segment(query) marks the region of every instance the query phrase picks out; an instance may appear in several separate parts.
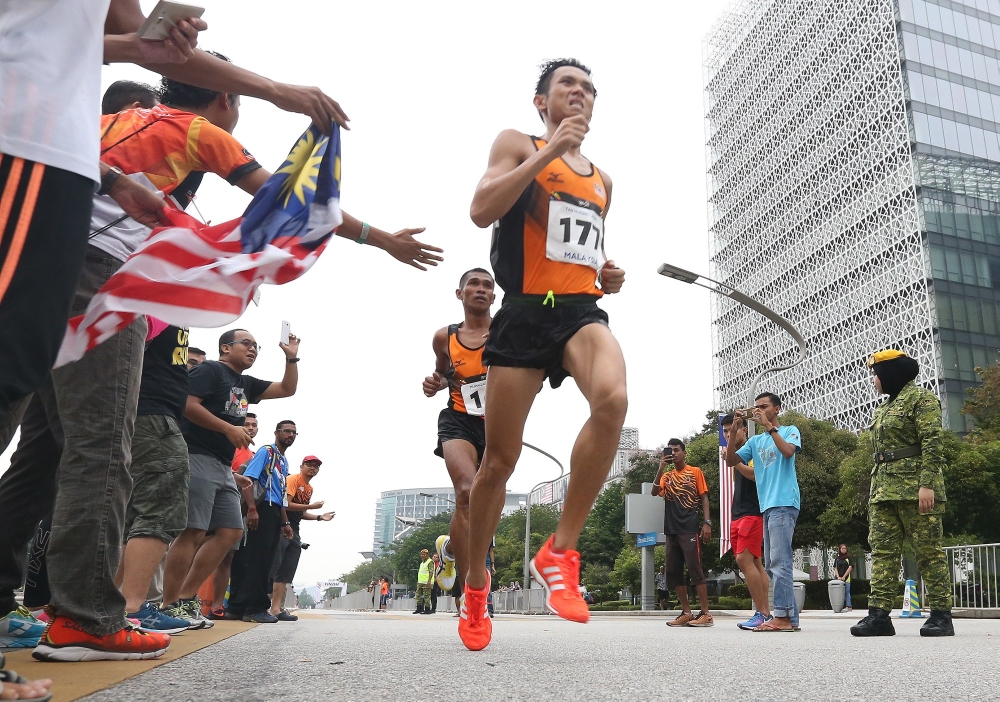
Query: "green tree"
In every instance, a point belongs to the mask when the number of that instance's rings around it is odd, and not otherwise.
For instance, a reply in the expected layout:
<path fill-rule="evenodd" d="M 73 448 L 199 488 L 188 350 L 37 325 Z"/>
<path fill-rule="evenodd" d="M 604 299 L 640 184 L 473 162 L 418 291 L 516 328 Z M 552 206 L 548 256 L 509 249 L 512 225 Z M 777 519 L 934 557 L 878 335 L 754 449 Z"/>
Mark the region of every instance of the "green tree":
<path fill-rule="evenodd" d="M 981 379 L 981 384 L 966 391 L 967 398 L 963 409 L 963 413 L 973 418 L 976 424 L 976 428 L 973 433 L 980 439 L 986 441 L 992 441 L 1000 439 L 1000 365 L 995 364 L 985 369 L 975 368 Z"/>
<path fill-rule="evenodd" d="M 614 566 L 615 561 L 625 542 L 625 485 L 619 482 L 611 485 L 599 495 L 585 524 L 578 543 L 578 549 L 581 555 L 581 561 L 584 565 L 593 564 L 610 568 Z"/>
<path fill-rule="evenodd" d="M 641 593 L 641 552 L 634 546 L 625 546 L 617 556 L 613 569 L 610 573 L 610 583 L 620 589 L 628 588 L 634 597 Z"/>
<path fill-rule="evenodd" d="M 308 592 L 304 591 L 298 595 L 298 601 L 299 607 L 305 609 L 314 608 L 316 603 L 314 597 Z"/>
<path fill-rule="evenodd" d="M 584 565 L 581 577 L 581 582 L 585 585 L 587 589 L 594 597 L 595 603 L 599 603 L 611 599 L 617 599 L 617 594 L 611 582 L 611 568 L 606 566 L 593 563 Z"/>
<path fill-rule="evenodd" d="M 502 518 L 497 527 L 494 554 L 497 573 L 494 577 L 496 583 L 508 583 L 512 581 L 523 582 L 524 541 L 526 514 L 526 510 L 522 508 Z M 531 505 L 531 526 L 530 555 L 534 554 L 555 530 L 560 514 L 556 507 L 551 505 Z"/>
<path fill-rule="evenodd" d="M 435 548 L 435 542 L 438 536 L 449 533 L 452 512 L 444 512 L 424 520 L 406 537 L 391 544 L 389 548 L 391 560 L 395 570 L 395 576 L 398 583 L 406 583 L 409 587 L 416 588 L 418 571 L 421 563 L 420 551 L 426 549 L 433 555 Z"/>
<path fill-rule="evenodd" d="M 366 561 L 360 564 L 353 570 L 340 576 L 339 580 L 346 583 L 351 592 L 367 587 L 372 581 L 384 576 L 391 579 L 394 568 L 391 556 L 384 554 L 371 561 Z M 324 595 L 329 598 L 329 595 Z"/>

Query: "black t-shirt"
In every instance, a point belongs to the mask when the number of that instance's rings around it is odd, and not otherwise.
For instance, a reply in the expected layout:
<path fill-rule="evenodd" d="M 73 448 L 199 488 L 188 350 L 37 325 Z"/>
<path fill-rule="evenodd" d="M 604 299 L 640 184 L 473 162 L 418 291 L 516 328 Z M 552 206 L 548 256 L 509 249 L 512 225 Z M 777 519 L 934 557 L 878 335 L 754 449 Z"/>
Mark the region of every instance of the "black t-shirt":
<path fill-rule="evenodd" d="M 168 326 L 148 343 L 145 348 L 138 404 L 137 415 L 162 415 L 173 416 L 178 421 L 182 419 L 189 390 L 189 382 L 187 365 L 189 329 L 172 326 Z"/>
<path fill-rule="evenodd" d="M 234 426 L 244 426 L 248 405 L 257 403 L 271 383 L 250 376 L 238 374 L 228 366 L 218 361 L 205 361 L 191 370 L 189 394 L 202 399 L 202 405 L 215 416 Z M 225 435 L 202 427 L 184 419 L 181 428 L 190 453 L 212 455 L 230 465 L 234 457 L 235 448 Z"/>
<path fill-rule="evenodd" d="M 745 516 L 761 516 L 761 512 L 759 503 L 756 482 L 748 478 L 734 468 L 734 484 L 731 519 L 735 520 Z"/>
<path fill-rule="evenodd" d="M 843 577 L 851 565 L 850 557 L 843 557 L 838 555 L 834 564 L 837 575 Z"/>

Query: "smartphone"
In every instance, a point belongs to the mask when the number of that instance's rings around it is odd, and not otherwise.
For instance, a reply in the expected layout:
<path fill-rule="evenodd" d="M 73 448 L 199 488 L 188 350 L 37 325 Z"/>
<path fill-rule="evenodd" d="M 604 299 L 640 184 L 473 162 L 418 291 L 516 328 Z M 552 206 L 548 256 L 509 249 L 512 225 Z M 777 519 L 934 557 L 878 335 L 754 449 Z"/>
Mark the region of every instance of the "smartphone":
<path fill-rule="evenodd" d="M 163 40 L 168 38 L 172 29 L 181 21 L 190 18 L 200 18 L 205 11 L 204 7 L 184 3 L 174 2 L 170 0 L 159 0 L 137 32 L 138 38 L 150 40 Z"/>
<path fill-rule="evenodd" d="M 285 344 L 285 345 L 289 344 L 291 332 L 290 323 L 287 321 L 282 321 L 281 334 L 281 343 Z"/>

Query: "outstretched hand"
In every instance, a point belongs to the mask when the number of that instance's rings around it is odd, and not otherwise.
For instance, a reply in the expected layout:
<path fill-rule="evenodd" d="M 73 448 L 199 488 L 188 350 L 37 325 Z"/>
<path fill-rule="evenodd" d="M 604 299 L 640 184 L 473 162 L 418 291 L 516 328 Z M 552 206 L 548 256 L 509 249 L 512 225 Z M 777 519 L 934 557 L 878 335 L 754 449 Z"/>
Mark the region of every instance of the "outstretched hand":
<path fill-rule="evenodd" d="M 435 266 L 444 259 L 437 253 L 443 253 L 443 249 L 427 244 L 422 243 L 414 239 L 414 235 L 424 232 L 426 228 L 421 228 L 404 229 L 392 234 L 387 241 L 385 249 L 391 256 L 397 260 L 422 270 L 426 270 L 426 266 Z"/>

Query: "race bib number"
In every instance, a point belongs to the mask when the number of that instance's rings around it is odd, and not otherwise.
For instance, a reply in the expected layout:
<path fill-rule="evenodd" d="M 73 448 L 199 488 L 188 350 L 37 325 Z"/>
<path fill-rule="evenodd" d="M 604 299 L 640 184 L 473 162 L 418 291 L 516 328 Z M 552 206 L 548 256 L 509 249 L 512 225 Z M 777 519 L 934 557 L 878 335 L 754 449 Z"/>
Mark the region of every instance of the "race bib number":
<path fill-rule="evenodd" d="M 485 410 L 485 398 L 487 381 L 485 378 L 478 381 L 467 383 L 461 385 L 461 391 L 467 414 L 474 416 L 484 416 Z"/>
<path fill-rule="evenodd" d="M 596 205 L 574 197 L 557 193 L 549 200 L 549 213 L 547 235 L 546 255 L 548 259 L 565 263 L 587 266 L 599 271 L 606 261 L 603 244 L 604 224 Z"/>

